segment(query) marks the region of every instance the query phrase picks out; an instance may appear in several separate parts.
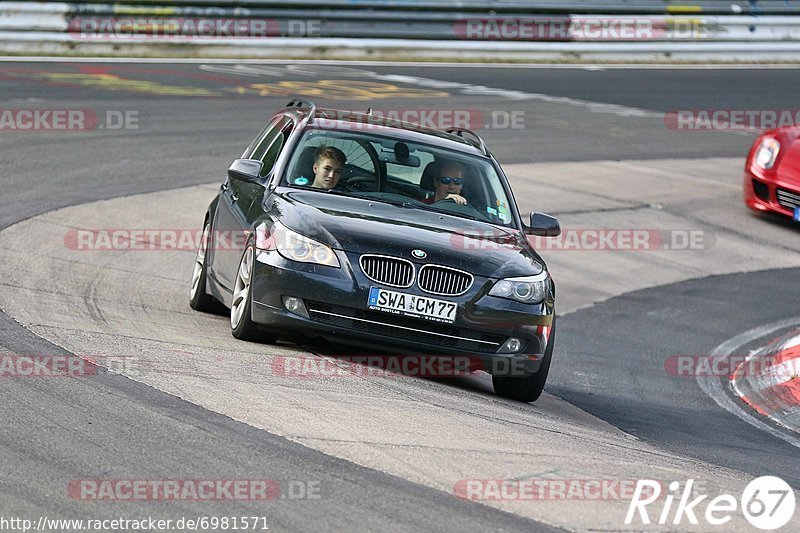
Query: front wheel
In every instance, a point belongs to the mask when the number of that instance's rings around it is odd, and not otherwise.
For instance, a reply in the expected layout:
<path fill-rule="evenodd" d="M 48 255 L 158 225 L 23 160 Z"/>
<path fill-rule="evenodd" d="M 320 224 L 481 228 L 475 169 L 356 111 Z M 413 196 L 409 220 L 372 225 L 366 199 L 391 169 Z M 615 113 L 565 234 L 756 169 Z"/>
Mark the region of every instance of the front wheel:
<path fill-rule="evenodd" d="M 540 369 L 536 373 L 522 377 L 492 375 L 492 381 L 496 394 L 512 399 L 528 403 L 536 401 L 540 396 L 544 389 L 548 374 L 555 342 L 556 326 L 556 321 L 554 316 L 550 335 Z"/>
<path fill-rule="evenodd" d="M 251 241 L 247 246 L 240 262 L 236 277 L 231 304 L 230 321 L 232 335 L 238 339 L 250 341 L 259 341 L 273 344 L 277 339 L 277 335 L 260 331 L 258 324 L 254 323 L 251 318 L 252 300 L 252 283 L 255 261 L 254 245 Z"/>

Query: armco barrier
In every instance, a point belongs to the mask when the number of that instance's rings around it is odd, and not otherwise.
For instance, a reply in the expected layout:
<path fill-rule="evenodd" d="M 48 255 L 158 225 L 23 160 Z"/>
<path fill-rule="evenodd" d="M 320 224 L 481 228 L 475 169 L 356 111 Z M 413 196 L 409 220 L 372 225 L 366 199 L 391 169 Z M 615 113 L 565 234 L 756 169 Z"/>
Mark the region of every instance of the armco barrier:
<path fill-rule="evenodd" d="M 140 0 L 135 4 L 127 2 L 0 2 L 0 52 L 52 54 L 66 53 L 180 56 L 351 58 L 530 60 L 534 59 L 683 60 L 708 59 L 746 61 L 800 60 L 800 2 L 725 2 L 708 0 L 689 6 L 672 2 L 637 0 L 630 2 L 584 1 L 565 2 L 461 0 L 295 0 L 291 1 L 247 0 Z"/>
<path fill-rule="evenodd" d="M 689 2 L 685 0 L 565 0 L 561 1 L 531 0 L 168 0 L 129 0 L 125 1 L 87 0 L 82 4 L 102 4 L 120 6 L 138 6 L 167 4 L 171 6 L 196 6 L 258 8 L 325 8 L 334 9 L 349 8 L 398 10 L 406 12 L 417 11 L 454 11 L 486 14 L 491 13 L 545 14 L 549 13 L 572 14 L 672 14 L 735 15 L 739 14 L 762 15 L 777 15 L 800 14 L 800 2 L 795 0 L 696 0 Z M 38 3 L 60 3 L 53 0 L 44 0 Z"/>

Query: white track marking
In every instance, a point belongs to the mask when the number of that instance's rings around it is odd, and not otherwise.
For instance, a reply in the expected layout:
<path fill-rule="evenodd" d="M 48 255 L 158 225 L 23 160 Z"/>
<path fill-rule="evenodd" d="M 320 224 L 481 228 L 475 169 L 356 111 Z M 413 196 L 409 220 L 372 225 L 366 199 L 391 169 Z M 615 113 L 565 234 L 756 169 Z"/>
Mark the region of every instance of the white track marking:
<path fill-rule="evenodd" d="M 757 417 L 734 402 L 723 388 L 719 379 L 697 377 L 696 381 L 703 391 L 707 394 L 721 407 L 751 425 L 787 442 L 796 447 L 800 448 L 800 438 L 785 433 L 764 422 Z M 726 341 L 715 348 L 711 353 L 712 357 L 722 357 L 730 355 L 738 348 L 758 338 L 784 328 L 800 323 L 800 316 L 775 323 L 760 326 L 744 332 Z"/>
<path fill-rule="evenodd" d="M 385 81 L 397 82 L 431 88 L 454 89 L 465 95 L 490 96 L 500 97 L 512 100 L 535 100 L 555 104 L 567 105 L 587 109 L 592 112 L 618 115 L 624 117 L 655 118 L 663 119 L 664 113 L 650 111 L 638 108 L 614 104 L 601 103 L 565 97 L 553 96 L 544 94 L 502 89 L 464 83 L 447 81 L 404 75 L 388 75 L 374 74 L 373 78 Z"/>

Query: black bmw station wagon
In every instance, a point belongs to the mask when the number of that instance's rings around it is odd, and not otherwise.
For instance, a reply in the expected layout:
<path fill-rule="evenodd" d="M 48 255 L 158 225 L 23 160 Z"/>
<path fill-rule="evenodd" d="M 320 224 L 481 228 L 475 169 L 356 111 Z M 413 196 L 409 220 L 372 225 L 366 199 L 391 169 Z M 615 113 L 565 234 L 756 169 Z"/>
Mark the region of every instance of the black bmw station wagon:
<path fill-rule="evenodd" d="M 481 137 L 466 129 L 434 130 L 365 113 L 320 109 L 309 101 L 295 100 L 278 112 L 227 172 L 226 179 L 205 214 L 204 235 L 195 263 L 190 294 L 192 308 L 207 311 L 221 303 L 230 309 L 231 334 L 240 339 L 274 343 L 279 335 L 317 336 L 395 354 L 436 354 L 468 358 L 470 369 L 490 372 L 496 393 L 525 402 L 537 400 L 545 385 L 555 342 L 555 285 L 544 262 L 526 236 L 554 236 L 561 233 L 557 219 L 535 211 L 523 222 L 505 175 Z M 215 246 L 215 234 L 243 235 L 241 239 L 225 239 L 227 246 Z"/>

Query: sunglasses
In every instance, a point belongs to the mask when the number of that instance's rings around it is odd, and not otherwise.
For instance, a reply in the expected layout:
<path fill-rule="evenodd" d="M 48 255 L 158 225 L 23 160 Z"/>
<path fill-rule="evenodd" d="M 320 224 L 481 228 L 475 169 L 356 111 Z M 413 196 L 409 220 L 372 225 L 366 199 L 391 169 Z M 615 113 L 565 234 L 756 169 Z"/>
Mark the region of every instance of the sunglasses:
<path fill-rule="evenodd" d="M 451 182 L 456 185 L 462 185 L 464 181 L 464 179 L 460 177 L 455 177 L 443 176 L 438 178 L 439 182 L 440 182 L 445 185 L 447 185 L 451 183 Z"/>

